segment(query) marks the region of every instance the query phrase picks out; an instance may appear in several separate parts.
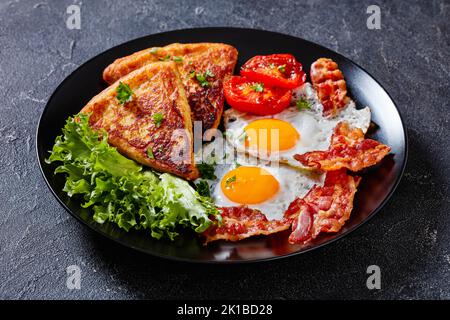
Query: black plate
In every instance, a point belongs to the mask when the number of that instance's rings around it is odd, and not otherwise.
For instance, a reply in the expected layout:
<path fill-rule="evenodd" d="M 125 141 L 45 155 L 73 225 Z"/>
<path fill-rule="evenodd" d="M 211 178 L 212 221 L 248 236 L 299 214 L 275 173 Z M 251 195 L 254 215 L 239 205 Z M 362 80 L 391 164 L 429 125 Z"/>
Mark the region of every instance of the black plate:
<path fill-rule="evenodd" d="M 392 99 L 379 83 L 363 69 L 348 59 L 326 48 L 302 39 L 282 34 L 258 30 L 230 28 L 202 28 L 173 31 L 146 36 L 115 47 L 99 55 L 85 63 L 64 80 L 52 95 L 42 114 L 37 131 L 37 154 L 43 175 L 50 189 L 59 201 L 74 217 L 93 230 L 111 239 L 131 248 L 150 254 L 171 259 L 198 262 L 240 262 L 259 261 L 284 257 L 305 252 L 329 243 L 344 236 L 361 225 L 382 208 L 398 184 L 406 164 L 407 152 L 407 139 L 405 129 L 398 111 Z M 277 53 L 292 53 L 303 65 L 307 73 L 312 62 L 321 57 L 329 57 L 338 63 L 345 76 L 350 94 L 358 106 L 370 106 L 372 113 L 372 120 L 380 127 L 370 136 L 391 147 L 393 152 L 377 166 L 364 172 L 363 179 L 356 196 L 354 209 L 350 219 L 339 233 L 322 235 L 307 247 L 287 244 L 288 231 L 267 237 L 256 237 L 235 243 L 223 242 L 212 243 L 206 247 L 192 234 L 184 234 L 175 242 L 155 240 L 143 232 L 125 232 L 111 224 L 99 225 L 92 220 L 89 211 L 80 207 L 80 202 L 75 199 L 70 199 L 62 190 L 64 183 L 63 175 L 53 175 L 55 165 L 47 165 L 44 161 L 52 147 L 56 136 L 59 135 L 67 117 L 77 113 L 95 95 L 107 86 L 102 79 L 102 70 L 115 59 L 149 47 L 166 45 L 175 42 L 222 42 L 235 46 L 240 54 L 236 71 L 246 60 L 255 55 Z"/>

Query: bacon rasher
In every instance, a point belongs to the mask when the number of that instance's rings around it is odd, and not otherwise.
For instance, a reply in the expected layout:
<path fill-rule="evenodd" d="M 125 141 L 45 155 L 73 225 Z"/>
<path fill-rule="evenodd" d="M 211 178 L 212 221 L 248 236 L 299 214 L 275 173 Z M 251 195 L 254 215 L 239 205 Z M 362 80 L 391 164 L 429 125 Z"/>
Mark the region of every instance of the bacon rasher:
<path fill-rule="evenodd" d="M 310 74 L 311 81 L 323 106 L 323 112 L 324 116 L 334 116 L 341 109 L 347 105 L 350 99 L 347 95 L 346 83 L 342 72 L 338 68 L 337 63 L 330 59 L 326 58 L 320 58 L 311 65 Z"/>
<path fill-rule="evenodd" d="M 390 151 L 390 147 L 371 139 L 365 139 L 363 131 L 358 128 L 351 128 L 347 122 L 340 122 L 336 127 L 332 136 L 329 149 L 326 151 L 314 151 L 299 155 L 294 155 L 294 158 L 306 166 L 326 171 L 330 171 L 337 170 L 341 168 L 346 168 L 354 172 L 356 172 L 364 168 L 374 165 L 383 159 Z"/>
<path fill-rule="evenodd" d="M 346 173 L 346 169 L 340 170 L 327 172 L 323 186 L 314 186 L 304 198 L 293 201 L 285 213 L 285 220 L 292 221 L 292 232 L 289 238 L 290 244 L 305 244 L 314 239 L 322 232 L 338 232 L 348 219 L 353 208 L 353 199 L 360 181 L 360 177 L 351 176 Z"/>
<path fill-rule="evenodd" d="M 243 206 L 238 207 L 227 207 L 219 208 L 223 220 L 219 226 L 215 225 L 206 230 L 204 234 L 206 238 L 205 245 L 209 242 L 217 240 L 238 241 L 252 236 L 261 235 L 267 235 L 285 230 L 287 230 L 290 226 L 290 222 L 286 220 L 268 220 L 265 215 L 258 210 L 253 209 Z"/>

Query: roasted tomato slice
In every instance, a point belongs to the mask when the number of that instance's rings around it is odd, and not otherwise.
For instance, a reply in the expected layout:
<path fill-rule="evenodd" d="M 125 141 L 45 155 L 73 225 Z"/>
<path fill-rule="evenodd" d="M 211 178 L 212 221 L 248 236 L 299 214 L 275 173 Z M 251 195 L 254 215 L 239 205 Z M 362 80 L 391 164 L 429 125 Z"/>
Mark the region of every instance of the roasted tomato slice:
<path fill-rule="evenodd" d="M 270 115 L 278 113 L 285 109 L 290 103 L 292 91 L 288 89 L 277 87 L 270 87 L 261 82 L 252 81 L 244 77 L 237 76 L 233 76 L 224 83 L 224 94 L 229 105 L 235 109 L 242 112 L 246 112 L 258 115 Z"/>
<path fill-rule="evenodd" d="M 243 76 L 255 81 L 259 81 L 269 86 L 275 86 L 292 89 L 302 85 L 306 79 L 306 75 L 302 70 L 302 65 L 290 54 L 272 54 L 274 55 L 256 56 L 247 61 L 242 67 L 240 73 Z"/>

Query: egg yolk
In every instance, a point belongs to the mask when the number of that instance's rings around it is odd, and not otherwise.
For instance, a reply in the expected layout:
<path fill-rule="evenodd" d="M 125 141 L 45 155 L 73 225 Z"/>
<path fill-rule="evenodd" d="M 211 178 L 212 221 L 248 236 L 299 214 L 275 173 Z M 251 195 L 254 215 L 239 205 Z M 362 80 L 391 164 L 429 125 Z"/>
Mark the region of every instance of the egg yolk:
<path fill-rule="evenodd" d="M 295 146 L 300 137 L 300 135 L 294 127 L 288 122 L 277 119 L 260 119 L 252 122 L 244 128 L 245 136 L 244 145 L 248 148 L 267 152 L 268 153 L 276 151 L 282 151 L 290 149 Z"/>
<path fill-rule="evenodd" d="M 246 166 L 242 166 L 228 172 L 221 180 L 221 187 L 222 191 L 227 198 L 232 201 L 241 204 L 255 204 L 263 202 L 269 199 L 276 194 L 279 188 L 279 182 L 266 170 L 258 167 Z"/>

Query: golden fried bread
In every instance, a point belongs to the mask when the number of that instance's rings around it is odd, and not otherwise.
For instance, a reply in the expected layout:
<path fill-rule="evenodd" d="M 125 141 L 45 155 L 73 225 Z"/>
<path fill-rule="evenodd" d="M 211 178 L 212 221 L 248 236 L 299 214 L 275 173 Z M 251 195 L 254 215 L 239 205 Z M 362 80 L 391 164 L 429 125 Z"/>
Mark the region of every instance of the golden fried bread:
<path fill-rule="evenodd" d="M 237 59 L 237 50 L 233 47 L 229 45 L 218 43 L 205 43 L 183 44 L 176 43 L 163 47 L 146 49 L 116 60 L 104 70 L 103 75 L 104 80 L 111 84 L 130 72 L 148 64 L 162 60 L 171 60 L 176 61 L 181 77 L 192 112 L 192 117 L 194 121 L 201 121 L 202 125 L 203 131 L 213 128 L 217 128 L 219 124 L 223 109 L 224 99 L 222 84 L 225 78 L 232 75 Z M 206 72 L 206 82 L 199 81 L 197 75 L 204 76 Z"/>
<path fill-rule="evenodd" d="M 136 161 L 160 171 L 169 172 L 189 180 L 197 178 L 199 174 L 193 160 L 193 145 L 191 112 L 175 62 L 170 61 L 149 64 L 127 75 L 97 95 L 80 112 L 90 114 L 90 124 L 93 129 L 105 129 L 109 135 L 109 143 L 117 148 L 123 154 Z M 117 97 L 117 91 L 121 83 L 128 85 L 132 92 L 131 101 L 121 104 Z"/>

